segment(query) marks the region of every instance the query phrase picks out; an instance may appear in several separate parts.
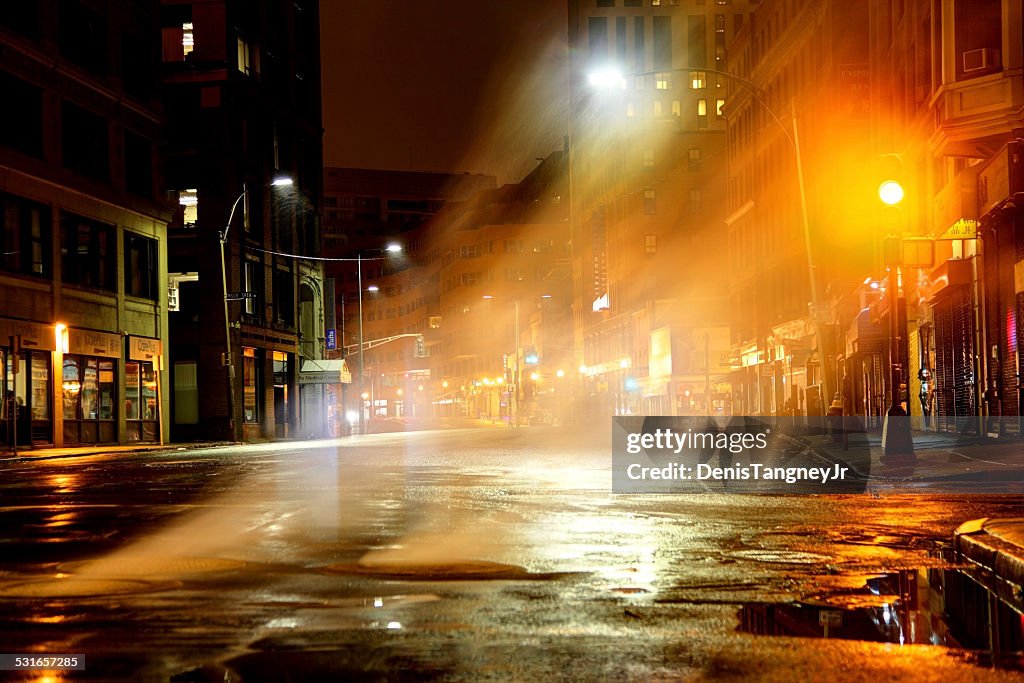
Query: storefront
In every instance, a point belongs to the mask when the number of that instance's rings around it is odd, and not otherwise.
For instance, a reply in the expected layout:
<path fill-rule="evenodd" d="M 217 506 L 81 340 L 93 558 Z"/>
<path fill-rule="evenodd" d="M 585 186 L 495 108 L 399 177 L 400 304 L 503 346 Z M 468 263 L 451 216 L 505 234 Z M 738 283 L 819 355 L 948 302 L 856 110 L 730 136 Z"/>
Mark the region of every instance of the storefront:
<path fill-rule="evenodd" d="M 56 348 L 55 328 L 51 325 L 0 318 L 0 391 L 4 397 L 0 420 L 0 433 L 5 449 L 15 444 L 15 433 L 18 445 L 49 444 L 53 442 L 52 380 L 51 373 L 53 352 Z"/>
<path fill-rule="evenodd" d="M 126 440 L 130 442 L 157 442 L 161 440 L 160 425 L 160 407 L 159 373 L 162 360 L 162 345 L 159 339 L 129 336 L 127 341 L 128 345 L 128 357 L 125 363 L 125 406 Z"/>
<path fill-rule="evenodd" d="M 70 328 L 67 332 L 67 351 L 61 355 L 61 383 L 60 387 L 63 442 L 66 446 L 89 444 L 109 444 L 118 442 L 117 377 L 117 366 L 120 355 L 121 335 Z"/>

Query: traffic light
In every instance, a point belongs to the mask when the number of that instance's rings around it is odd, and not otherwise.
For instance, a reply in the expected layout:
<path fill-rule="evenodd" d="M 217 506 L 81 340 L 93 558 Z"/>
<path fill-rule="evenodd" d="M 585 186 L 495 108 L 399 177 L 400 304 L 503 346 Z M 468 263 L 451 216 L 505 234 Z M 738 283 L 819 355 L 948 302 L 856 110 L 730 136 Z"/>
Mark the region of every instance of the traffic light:
<path fill-rule="evenodd" d="M 534 346 L 530 346 L 525 349 L 524 358 L 524 363 L 527 365 L 537 365 L 539 362 L 539 355 Z"/>
<path fill-rule="evenodd" d="M 426 357 L 425 343 L 423 335 L 417 335 L 415 343 L 415 357 L 420 358 Z"/>
<path fill-rule="evenodd" d="M 878 197 L 886 206 L 897 206 L 904 198 L 907 188 L 906 172 L 902 155 L 890 153 L 881 155 L 878 160 L 877 177 L 879 183 L 878 190 Z"/>

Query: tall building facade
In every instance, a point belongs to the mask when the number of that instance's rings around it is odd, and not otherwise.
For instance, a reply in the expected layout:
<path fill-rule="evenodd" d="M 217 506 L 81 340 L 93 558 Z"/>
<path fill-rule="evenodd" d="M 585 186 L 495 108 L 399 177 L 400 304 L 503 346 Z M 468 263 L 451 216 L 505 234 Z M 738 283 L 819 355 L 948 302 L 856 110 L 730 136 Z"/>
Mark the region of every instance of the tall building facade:
<path fill-rule="evenodd" d="M 569 141 L 571 154 L 573 313 L 579 403 L 583 411 L 595 414 L 663 414 L 726 413 L 729 409 L 729 364 L 727 243 L 721 227 L 726 211 L 726 129 L 728 81 L 726 65 L 732 42 L 760 2 L 706 2 L 695 0 L 572 0 L 569 4 L 569 39 L 572 61 Z"/>
<path fill-rule="evenodd" d="M 903 263 L 900 294 L 906 299 L 906 364 L 901 383 L 906 387 L 903 399 L 929 429 L 997 436 L 1020 435 L 1022 314 L 1024 310 L 1024 236 L 1020 199 L 1022 190 L 1021 157 L 1024 134 L 1024 36 L 1022 32 L 1022 3 L 1017 0 L 948 0 L 941 2 L 872 2 L 873 60 L 879 77 L 874 89 L 878 153 L 897 153 L 908 194 L 903 204 L 903 236 L 915 237 L 931 245 L 930 258 L 921 264 Z"/>
<path fill-rule="evenodd" d="M 168 225 L 173 209 L 163 201 L 160 144 L 163 120 L 158 73 L 159 6 L 156 2 L 110 3 L 47 0 L 6 6 L 0 14 L 0 74 L 5 94 L 0 135 L 0 347 L 0 440 L 3 448 L 148 442 L 167 439 L 169 414 L 165 355 L 168 337 L 166 262 Z"/>
<path fill-rule="evenodd" d="M 322 358 L 324 342 L 324 294 L 320 252 L 320 217 L 323 176 L 318 3 L 310 1 L 260 0 L 255 2 L 162 0 L 160 10 L 164 105 L 167 113 L 167 184 L 177 198 L 178 212 L 170 227 L 171 348 L 169 372 L 173 373 L 173 432 L 176 439 L 215 438 L 259 440 L 324 433 L 327 412 L 321 383 L 302 381 L 303 362 Z"/>
<path fill-rule="evenodd" d="M 837 372 L 844 318 L 839 303 L 869 273 L 878 236 L 871 223 L 877 219 L 875 187 L 869 179 L 875 168 L 871 148 L 869 21 L 867 4 L 816 0 L 766 0 L 739 31 L 727 58 L 727 69 L 738 77 L 728 83 L 728 215 L 724 223 L 728 238 L 734 410 L 741 414 L 822 413 L 840 387 L 842 373 Z"/>

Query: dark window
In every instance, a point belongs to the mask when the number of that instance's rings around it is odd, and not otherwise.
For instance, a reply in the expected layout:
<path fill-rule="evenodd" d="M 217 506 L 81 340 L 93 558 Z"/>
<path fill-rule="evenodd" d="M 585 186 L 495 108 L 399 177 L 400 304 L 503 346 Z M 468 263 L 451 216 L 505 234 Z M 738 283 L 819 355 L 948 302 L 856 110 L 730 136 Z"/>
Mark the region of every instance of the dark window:
<path fill-rule="evenodd" d="M 62 278 L 65 283 L 114 291 L 116 287 L 116 250 L 114 226 L 102 223 L 69 213 L 61 213 L 61 266 Z"/>
<path fill-rule="evenodd" d="M 624 7 L 642 7 L 643 0 L 624 0 Z"/>
<path fill-rule="evenodd" d="M 588 23 L 588 35 L 590 56 L 604 58 L 608 56 L 608 21 L 606 17 L 590 17 Z"/>
<path fill-rule="evenodd" d="M 643 71 L 645 68 L 645 44 L 644 17 L 634 17 L 634 66 L 637 71 Z"/>
<path fill-rule="evenodd" d="M 106 18 L 86 7 L 82 3 L 75 0 L 61 0 L 59 12 L 59 43 L 61 56 L 78 65 L 100 75 L 105 75 L 107 70 L 107 29 Z"/>
<path fill-rule="evenodd" d="M 627 52 L 626 17 L 617 17 L 615 25 L 616 53 L 616 57 L 619 64 L 626 64 Z"/>
<path fill-rule="evenodd" d="M 152 198 L 152 143 L 142 136 L 126 130 L 124 134 L 125 146 L 125 186 L 127 191 L 148 198 Z"/>
<path fill-rule="evenodd" d="M 125 231 L 124 236 L 125 280 L 125 294 L 155 300 L 157 296 L 157 241 L 153 239 Z"/>
<path fill-rule="evenodd" d="M 294 277 L 291 270 L 279 268 L 274 271 L 274 304 L 275 322 L 290 326 L 294 325 Z"/>
<path fill-rule="evenodd" d="M 615 0 L 597 0 L 596 5 L 598 7 L 615 7 Z"/>
<path fill-rule="evenodd" d="M 0 14 L 0 24 L 15 33 L 35 41 L 39 40 L 39 2 L 7 2 Z"/>
<path fill-rule="evenodd" d="M 670 69 L 672 66 L 672 47 L 671 24 L 671 17 L 665 16 L 655 16 L 653 19 L 653 46 L 654 50 L 653 57 L 653 65 L 655 69 Z"/>
<path fill-rule="evenodd" d="M 0 195 L 0 208 L 3 230 L 0 245 L 0 265 L 4 270 L 26 274 L 49 275 L 50 233 L 49 211 L 46 207 L 10 195 Z"/>
<path fill-rule="evenodd" d="M 688 16 L 688 62 L 691 67 L 707 67 L 707 59 L 706 22 L 706 17 L 698 15 L 696 16 Z"/>
<path fill-rule="evenodd" d="M 109 181 L 108 125 L 100 116 L 65 101 L 62 107 L 62 142 L 63 162 L 65 167 L 101 181 Z"/>
<path fill-rule="evenodd" d="M 958 79 L 975 77 L 998 69 L 1001 63 L 1000 53 L 1002 30 L 1001 17 L 1002 13 L 1000 0 L 956 0 L 954 7 L 956 66 L 956 71 Z"/>
<path fill-rule="evenodd" d="M 0 145 L 39 157 L 42 157 L 42 90 L 1 70 L 0 73 L 0 92 L 4 93 L 5 101 L 18 105 L 0 107 Z"/>
<path fill-rule="evenodd" d="M 127 31 L 122 34 L 122 53 L 121 58 L 123 87 L 125 92 L 142 100 L 146 100 L 153 96 L 153 87 L 157 80 L 154 76 L 155 54 L 152 49 L 152 41 L 147 39 L 145 35 Z"/>

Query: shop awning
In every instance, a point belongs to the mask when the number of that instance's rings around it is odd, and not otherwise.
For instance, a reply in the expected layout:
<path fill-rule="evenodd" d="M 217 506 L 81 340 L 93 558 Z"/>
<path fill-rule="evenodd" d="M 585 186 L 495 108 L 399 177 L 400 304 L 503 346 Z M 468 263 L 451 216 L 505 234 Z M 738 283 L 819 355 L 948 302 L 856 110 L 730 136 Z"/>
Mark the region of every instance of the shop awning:
<path fill-rule="evenodd" d="M 352 375 L 343 359 L 304 359 L 301 366 L 298 379 L 299 384 L 331 384 L 352 383 Z"/>

